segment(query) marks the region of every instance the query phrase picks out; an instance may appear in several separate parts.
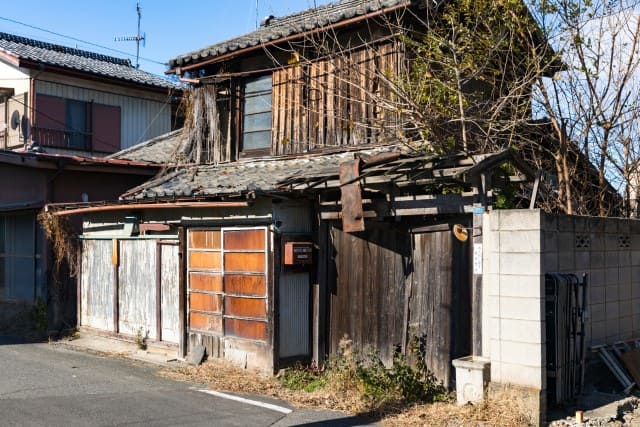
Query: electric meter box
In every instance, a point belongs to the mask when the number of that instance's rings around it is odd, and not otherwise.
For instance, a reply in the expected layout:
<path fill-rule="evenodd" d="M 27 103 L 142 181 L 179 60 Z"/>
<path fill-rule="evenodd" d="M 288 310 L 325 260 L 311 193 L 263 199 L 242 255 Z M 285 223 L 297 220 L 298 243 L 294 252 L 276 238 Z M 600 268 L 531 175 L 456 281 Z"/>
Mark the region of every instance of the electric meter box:
<path fill-rule="evenodd" d="M 308 265 L 313 263 L 313 242 L 301 242 L 289 241 L 284 243 L 284 265 L 294 266 L 295 265 Z"/>

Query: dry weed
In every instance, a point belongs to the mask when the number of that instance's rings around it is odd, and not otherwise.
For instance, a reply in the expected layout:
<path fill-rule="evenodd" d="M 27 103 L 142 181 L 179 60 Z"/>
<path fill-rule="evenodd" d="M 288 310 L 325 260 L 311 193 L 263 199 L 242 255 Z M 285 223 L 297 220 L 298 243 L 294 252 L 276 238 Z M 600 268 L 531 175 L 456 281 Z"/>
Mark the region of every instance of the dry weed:
<path fill-rule="evenodd" d="M 342 387 L 336 388 L 331 384 L 311 392 L 290 390 L 281 385 L 276 377 L 249 371 L 239 368 L 226 361 L 215 359 L 208 361 L 201 365 L 177 369 L 166 369 L 160 372 L 162 376 L 181 381 L 204 383 L 211 389 L 238 393 L 264 395 L 287 401 L 295 407 L 338 410 L 352 415 L 364 414 L 380 420 L 385 426 L 524 426 L 532 425 L 523 408 L 518 404 L 520 400 L 509 394 L 500 395 L 481 404 L 458 407 L 454 402 L 441 402 L 407 407 L 403 405 L 388 405 L 371 411 L 361 397 L 359 390 Z"/>

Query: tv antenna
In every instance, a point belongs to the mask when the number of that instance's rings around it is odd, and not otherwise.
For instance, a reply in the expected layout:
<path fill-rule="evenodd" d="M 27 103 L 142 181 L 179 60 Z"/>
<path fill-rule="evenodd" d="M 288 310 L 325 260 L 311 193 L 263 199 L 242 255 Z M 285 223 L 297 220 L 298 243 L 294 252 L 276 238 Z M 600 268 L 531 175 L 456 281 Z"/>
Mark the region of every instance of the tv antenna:
<path fill-rule="evenodd" d="M 141 8 L 137 2 L 136 5 L 136 10 L 138 18 L 137 25 L 137 36 L 125 36 L 117 37 L 113 40 L 118 41 L 136 41 L 136 68 L 139 68 L 139 58 L 140 42 L 142 41 L 144 48 L 146 45 L 146 33 L 141 34 L 140 30 L 141 14 Z"/>

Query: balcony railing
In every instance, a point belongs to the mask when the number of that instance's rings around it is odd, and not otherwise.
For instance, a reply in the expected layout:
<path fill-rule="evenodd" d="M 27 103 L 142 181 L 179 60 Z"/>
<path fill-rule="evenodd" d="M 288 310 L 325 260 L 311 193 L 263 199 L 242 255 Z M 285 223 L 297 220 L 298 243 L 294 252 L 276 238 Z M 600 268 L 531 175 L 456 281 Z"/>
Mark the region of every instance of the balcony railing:
<path fill-rule="evenodd" d="M 77 150 L 92 151 L 91 137 L 91 133 L 75 131 L 53 129 L 33 126 L 31 130 L 31 140 L 43 147 L 51 147 Z"/>

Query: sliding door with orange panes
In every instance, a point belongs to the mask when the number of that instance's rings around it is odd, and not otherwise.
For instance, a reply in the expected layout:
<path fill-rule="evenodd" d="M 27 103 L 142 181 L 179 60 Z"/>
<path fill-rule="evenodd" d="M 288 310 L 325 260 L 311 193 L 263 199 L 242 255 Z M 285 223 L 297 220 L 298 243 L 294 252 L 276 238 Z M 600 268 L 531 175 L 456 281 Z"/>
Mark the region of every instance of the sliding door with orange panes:
<path fill-rule="evenodd" d="M 214 229 L 189 229 L 188 234 L 188 319 L 190 331 L 211 335 L 226 336 L 262 341 L 267 341 L 267 227 L 227 228 Z"/>

